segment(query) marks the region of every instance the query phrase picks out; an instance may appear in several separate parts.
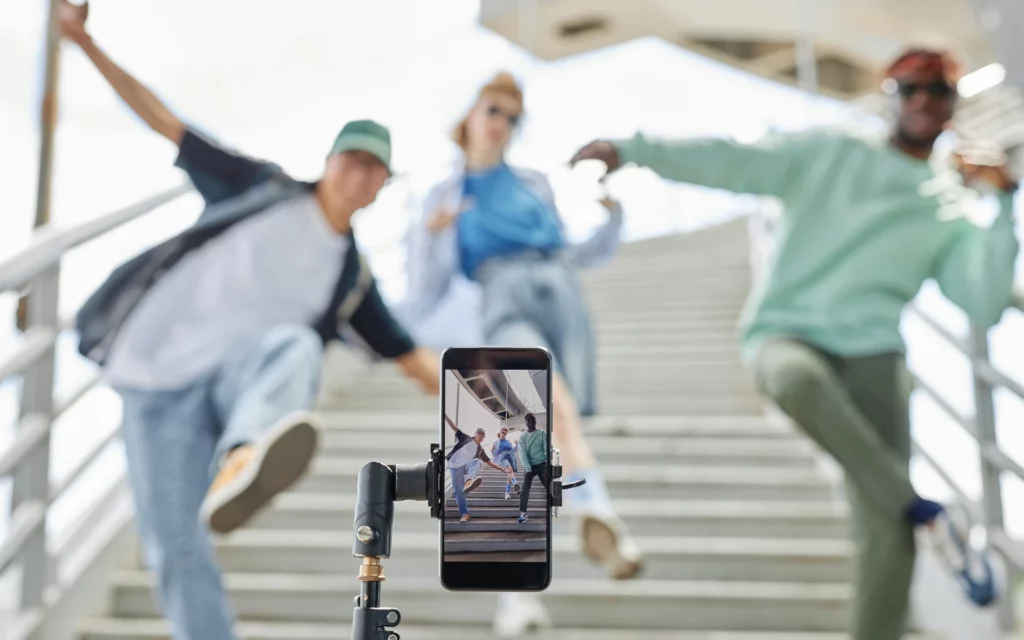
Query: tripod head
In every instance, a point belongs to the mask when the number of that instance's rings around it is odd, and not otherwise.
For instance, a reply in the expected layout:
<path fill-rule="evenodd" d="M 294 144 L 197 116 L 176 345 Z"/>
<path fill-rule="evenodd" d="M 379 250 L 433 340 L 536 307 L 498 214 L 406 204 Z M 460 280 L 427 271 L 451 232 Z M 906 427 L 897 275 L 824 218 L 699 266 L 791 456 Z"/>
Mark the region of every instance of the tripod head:
<path fill-rule="evenodd" d="M 361 468 L 358 478 L 354 525 L 353 556 L 363 558 L 357 578 L 361 584 L 361 592 L 354 602 L 352 640 L 400 640 L 400 636 L 392 629 L 402 621 L 399 610 L 380 607 L 381 584 L 385 579 L 381 560 L 390 557 L 391 551 L 394 502 L 398 500 L 424 500 L 428 502 L 431 518 L 442 519 L 444 511 L 444 455 L 440 446 L 435 443 L 430 445 L 430 459 L 426 463 L 418 465 L 386 465 L 376 462 L 369 462 Z M 557 510 L 562 504 L 563 491 L 585 484 L 583 480 L 563 486 L 559 451 L 552 448 L 551 481 L 549 487 L 553 515 L 557 518 Z"/>

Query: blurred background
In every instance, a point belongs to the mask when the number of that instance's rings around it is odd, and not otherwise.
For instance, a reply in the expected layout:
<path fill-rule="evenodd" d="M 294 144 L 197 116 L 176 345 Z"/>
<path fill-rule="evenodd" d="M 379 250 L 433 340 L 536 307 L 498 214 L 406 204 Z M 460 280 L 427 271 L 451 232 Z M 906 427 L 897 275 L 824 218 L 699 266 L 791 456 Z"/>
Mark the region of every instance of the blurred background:
<path fill-rule="evenodd" d="M 1019 176 L 1024 168 L 1024 43 L 1024 6 L 1017 0 L 628 0 L 345 0 L 292 2 L 93 0 L 90 19 L 93 38 L 188 122 L 251 155 L 272 159 L 298 178 L 315 179 L 337 128 L 351 118 L 372 117 L 391 127 L 397 176 L 357 221 L 358 236 L 389 301 L 405 297 L 405 234 L 428 189 L 448 174 L 458 156 L 448 133 L 470 105 L 479 86 L 502 68 L 524 81 L 527 116 L 509 160 L 548 173 L 571 237 L 583 238 L 603 220 L 595 176 L 582 167 L 571 172 L 565 162 L 580 145 L 594 138 L 715 135 L 753 142 L 768 131 L 833 126 L 885 131 L 890 100 L 879 91 L 880 71 L 894 54 L 914 43 L 952 48 L 967 64 L 956 128 L 944 148 L 960 138 L 990 140 L 1007 150 Z M 60 48 L 48 230 L 36 230 L 48 6 L 45 0 L 0 0 L 0 374 L 0 635 L 54 638 L 165 637 L 142 623 L 155 615 L 133 603 L 130 520 L 118 428 L 120 404 L 112 392 L 94 384 L 96 371 L 76 354 L 71 332 L 18 331 L 15 311 L 26 284 L 17 278 L 46 233 L 74 230 L 186 182 L 172 165 L 176 150 L 135 118 L 74 46 Z M 967 319 L 929 284 L 904 322 L 911 367 L 932 392 L 917 391 L 913 401 L 914 436 L 922 454 L 913 461 L 913 481 L 924 496 L 972 503 L 990 526 L 979 530 L 980 543 L 999 538 L 1011 586 L 1017 584 L 1024 548 L 1011 542 L 1024 536 L 1024 400 L 1024 322 L 1014 309 L 990 335 L 990 359 L 974 361 Z M 609 180 L 609 191 L 624 204 L 626 246 L 619 269 L 635 269 L 651 251 L 671 270 L 675 258 L 711 268 L 731 256 L 755 270 L 776 205 L 763 199 L 668 183 L 646 170 L 629 168 Z M 198 194 L 186 193 L 70 250 L 60 258 L 58 317 L 68 319 L 116 264 L 191 224 L 202 207 Z M 924 565 L 915 601 L 922 630 L 946 624 L 953 638 L 1007 637 L 1020 617 L 1009 604 L 985 617 L 950 607 Z M 720 410 L 686 403 L 687 395 L 668 388 L 656 407 L 627 387 L 609 375 L 602 394 L 623 397 L 609 412 L 628 426 L 638 413 L 665 416 L 762 414 L 744 383 L 727 380 L 743 402 L 722 391 Z M 362 407 L 351 402 L 344 368 L 371 366 L 342 354 L 326 394 L 331 413 L 417 411 L 433 426 L 429 404 L 402 404 L 387 373 Z M 701 350 L 682 339 L 668 357 L 632 347 L 630 317 L 615 321 L 617 351 L 603 351 L 604 367 L 645 369 L 651 361 L 667 357 L 700 378 Z M 47 354 L 53 344 L 55 420 L 30 423 L 22 410 L 29 354 Z M 847 575 L 843 534 L 808 536 L 832 539 L 814 559 L 787 550 L 769 563 L 819 563 L 838 554 L 836 572 L 768 576 L 778 583 L 843 585 Z M 730 579 L 686 568 L 685 551 L 667 542 L 688 524 L 676 521 L 649 542 L 681 567 L 679 574 L 660 576 L 663 603 L 685 600 L 679 581 Z M 653 302 L 676 296 L 738 312 L 748 281 L 729 281 L 727 302 L 680 283 L 690 271 L 669 271 Z M 339 556 L 337 603 L 345 617 L 350 595 L 347 521 L 340 517 L 332 552 Z M 770 624 L 775 631 L 840 631 L 842 625 L 794 612 Z M 757 572 L 743 562 L 774 551 L 751 538 L 730 557 L 738 577 Z M 40 467 L 47 510 L 30 511 L 13 478 L 38 488 Z M 599 320 L 615 309 L 598 274 L 589 284 Z M 731 345 L 735 316 L 721 320 L 716 340 Z M 656 616 L 660 629 L 689 628 L 670 611 Z M 633 606 L 629 593 L 608 592 L 608 601 Z M 993 427 L 997 439 L 972 437 L 963 422 L 978 432 Z M 253 570 L 238 547 L 235 570 Z M 812 611 L 845 606 L 828 601 L 808 604 Z M 711 531 L 691 538 L 744 538 Z M 722 359 L 735 361 L 734 346 L 721 346 Z M 824 478 L 829 465 L 807 453 Z M 988 422 L 985 398 L 992 398 L 995 419 Z M 117 627 L 117 619 L 133 619 L 143 626 Z M 579 596 L 581 611 L 601 604 Z"/>

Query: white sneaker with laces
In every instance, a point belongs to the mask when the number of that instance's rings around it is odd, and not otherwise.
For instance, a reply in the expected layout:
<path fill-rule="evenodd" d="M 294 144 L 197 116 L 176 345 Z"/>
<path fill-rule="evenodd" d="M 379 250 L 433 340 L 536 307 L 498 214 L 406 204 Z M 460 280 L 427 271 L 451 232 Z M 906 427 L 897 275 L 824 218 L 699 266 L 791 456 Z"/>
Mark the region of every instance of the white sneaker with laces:
<path fill-rule="evenodd" d="M 942 511 L 926 526 L 935 554 L 959 583 L 970 600 L 978 606 L 987 606 L 997 598 L 997 590 L 992 569 L 986 553 L 972 548 L 969 542 L 970 520 L 966 513 L 957 513 L 955 518 L 948 509 Z"/>
<path fill-rule="evenodd" d="M 531 632 L 536 632 L 552 627 L 550 617 L 538 594 L 530 592 L 511 592 L 500 594 L 493 624 L 493 629 L 496 636 L 503 638 L 517 638 Z"/>

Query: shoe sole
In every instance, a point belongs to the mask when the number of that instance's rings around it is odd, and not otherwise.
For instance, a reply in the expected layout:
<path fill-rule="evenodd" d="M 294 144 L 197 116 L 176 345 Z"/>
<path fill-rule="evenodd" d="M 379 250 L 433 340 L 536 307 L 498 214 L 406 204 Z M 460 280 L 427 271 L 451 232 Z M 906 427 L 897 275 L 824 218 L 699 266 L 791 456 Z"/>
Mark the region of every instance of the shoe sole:
<path fill-rule="evenodd" d="M 642 562 L 637 558 L 628 558 L 623 555 L 619 547 L 618 534 L 604 522 L 596 518 L 585 516 L 581 524 L 582 550 L 584 555 L 593 562 L 605 568 L 611 578 L 618 580 L 626 580 L 636 577 L 642 569 Z"/>
<path fill-rule="evenodd" d="M 467 494 L 471 492 L 480 486 L 483 482 L 482 478 L 477 478 L 472 481 L 470 486 L 464 489 L 464 493 Z"/>
<path fill-rule="evenodd" d="M 276 432 L 268 435 L 268 441 L 247 468 L 236 480 L 214 495 L 203 508 L 210 530 L 220 534 L 227 534 L 241 527 L 262 509 L 274 496 L 290 487 L 303 475 L 310 463 L 316 450 L 318 436 L 313 417 L 309 414 L 296 417 L 281 425 Z"/>

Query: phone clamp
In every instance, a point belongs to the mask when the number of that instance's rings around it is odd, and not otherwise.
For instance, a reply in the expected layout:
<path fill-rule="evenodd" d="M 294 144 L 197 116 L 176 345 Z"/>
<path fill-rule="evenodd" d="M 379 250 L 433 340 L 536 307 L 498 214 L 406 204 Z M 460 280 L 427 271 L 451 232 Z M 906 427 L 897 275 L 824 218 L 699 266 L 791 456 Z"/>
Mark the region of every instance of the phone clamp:
<path fill-rule="evenodd" d="M 353 535 L 353 556 L 362 558 L 357 579 L 360 583 L 360 594 L 354 601 L 352 640 L 400 640 L 400 635 L 392 630 L 401 622 L 401 614 L 397 609 L 380 607 L 381 585 L 385 579 L 382 561 L 391 555 L 394 502 L 402 500 L 424 500 L 428 502 L 431 518 L 443 519 L 445 502 L 444 479 L 444 455 L 440 446 L 435 443 L 430 445 L 430 460 L 420 465 L 387 465 L 377 462 L 369 462 L 361 468 L 358 476 Z M 553 448 L 549 491 L 554 514 L 557 518 L 557 507 L 562 506 L 563 491 L 585 484 L 585 479 L 562 486 L 562 469 L 558 450 Z"/>

